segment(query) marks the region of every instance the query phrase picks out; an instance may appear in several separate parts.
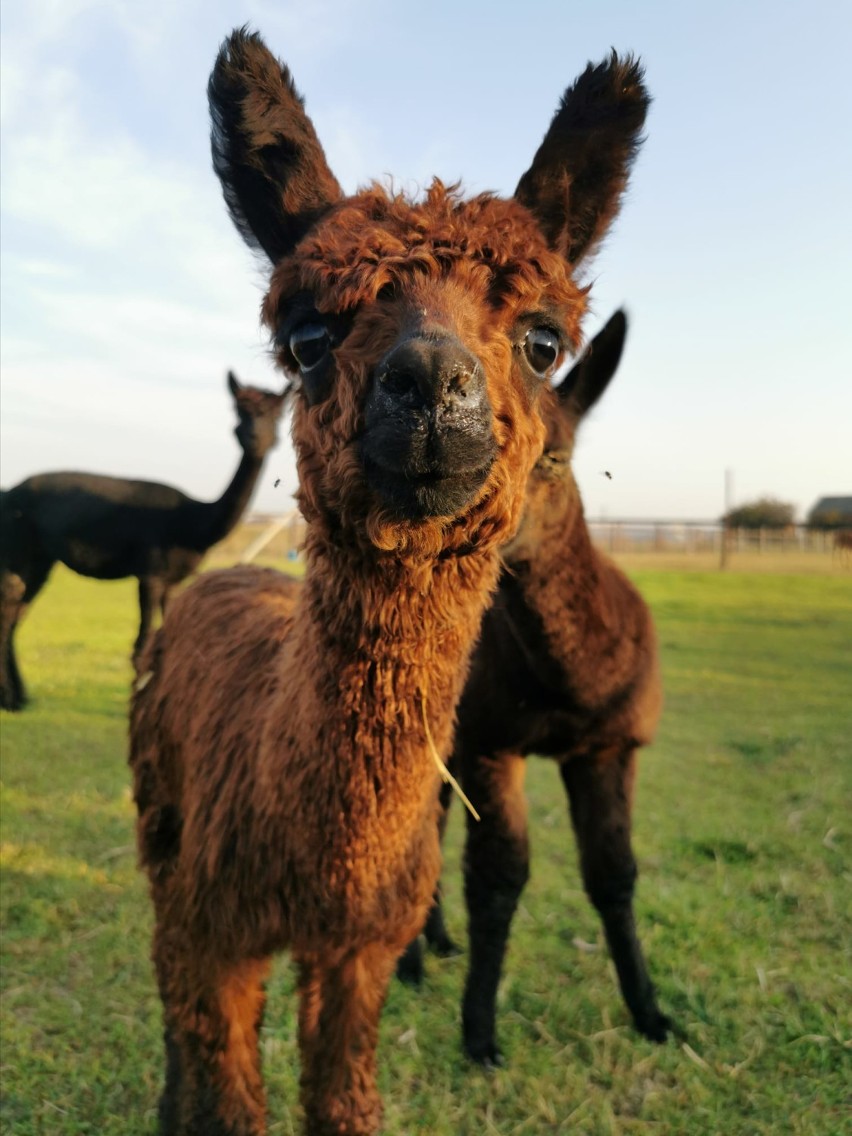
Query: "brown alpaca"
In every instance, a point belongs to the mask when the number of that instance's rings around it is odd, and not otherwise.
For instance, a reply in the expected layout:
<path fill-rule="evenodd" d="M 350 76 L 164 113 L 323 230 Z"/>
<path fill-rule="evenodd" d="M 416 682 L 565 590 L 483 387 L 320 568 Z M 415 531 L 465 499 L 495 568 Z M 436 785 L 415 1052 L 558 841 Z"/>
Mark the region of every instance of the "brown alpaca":
<path fill-rule="evenodd" d="M 532 753 L 556 759 L 568 795 L 586 891 L 601 916 L 623 995 L 639 1032 L 655 1041 L 665 1040 L 670 1023 L 658 1008 L 637 935 L 632 905 L 636 866 L 630 842 L 632 794 L 637 748 L 652 740 L 661 704 L 657 647 L 650 612 L 624 574 L 592 545 L 570 463 L 577 425 L 605 390 L 619 362 L 627 327 L 620 311 L 594 339 L 588 352 L 542 407 L 548 431 L 545 452 L 530 474 L 526 508 L 518 535 L 502 552 L 507 565 L 494 604 L 487 614 L 459 709 L 453 763 L 482 822 L 469 824 L 464 863 L 471 952 L 463 1004 L 463 1041 L 468 1056 L 488 1066 L 503 1061 L 495 1036 L 496 995 L 512 918 L 530 870 L 524 790 L 525 758 Z M 400 967 L 401 977 L 417 981 L 422 965 L 418 944 L 413 944 Z M 447 949 L 439 900 L 425 930 Z"/>
<path fill-rule="evenodd" d="M 599 241 L 617 210 L 648 103 L 637 64 L 615 58 L 585 71 L 566 97 L 514 199 L 462 198 L 436 181 L 420 203 L 373 188 L 343 198 L 287 71 L 254 35 L 237 30 L 220 51 L 210 82 L 214 163 L 233 217 L 247 241 L 263 249 L 274 266 L 263 312 L 284 369 L 297 374 L 293 430 L 306 523 L 306 575 L 300 593 L 274 573 L 244 568 L 205 577 L 175 601 L 145 660 L 132 708 L 131 741 L 141 860 L 149 875 L 156 916 L 153 953 L 164 1009 L 168 1077 L 159 1112 L 164 1133 L 246 1136 L 263 1132 L 265 1108 L 257 1045 L 269 955 L 288 946 L 299 967 L 301 1094 L 309 1136 L 362 1136 L 377 1130 L 382 1110 L 375 1079 L 378 1020 L 396 958 L 425 920 L 441 864 L 436 821 L 439 776 L 431 750 L 446 757 L 471 648 L 498 577 L 499 549 L 518 527 L 528 473 L 543 450 L 544 429 L 537 405 L 565 351 L 577 345 L 586 292 L 573 281 L 573 268 Z"/>

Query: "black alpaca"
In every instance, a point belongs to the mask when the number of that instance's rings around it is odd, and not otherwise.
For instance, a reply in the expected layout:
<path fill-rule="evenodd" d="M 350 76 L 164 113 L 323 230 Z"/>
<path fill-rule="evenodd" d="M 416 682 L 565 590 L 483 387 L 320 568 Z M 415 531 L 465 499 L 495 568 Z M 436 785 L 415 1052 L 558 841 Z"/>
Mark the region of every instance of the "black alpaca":
<path fill-rule="evenodd" d="M 156 483 L 75 472 L 37 474 L 4 493 L 0 499 L 0 707 L 19 711 L 27 699 L 15 656 L 14 637 L 17 624 L 46 581 L 53 564 L 58 560 L 81 575 L 102 579 L 139 578 L 140 626 L 133 650 L 134 666 L 151 627 L 156 608 L 164 612 L 171 589 L 196 569 L 205 552 L 233 529 L 246 508 L 266 455 L 277 439 L 277 424 L 286 396 L 241 386 L 231 372 L 227 380 L 239 419 L 235 433 L 244 454 L 228 487 L 216 502 L 195 501 L 176 488 Z"/>
<path fill-rule="evenodd" d="M 512 919 L 530 868 L 523 778 L 527 754 L 556 758 L 568 797 L 586 891 L 599 912 L 625 1000 L 638 1030 L 653 1041 L 664 1041 L 671 1024 L 658 1007 L 635 927 L 632 900 L 637 871 L 630 840 L 632 795 L 637 749 L 652 740 L 661 702 L 656 641 L 649 611 L 624 574 L 592 546 L 570 462 L 577 425 L 605 390 L 618 365 L 626 332 L 626 317 L 618 311 L 558 389 L 544 415 L 548 428 L 547 449 L 529 477 L 525 515 L 517 537 L 502 551 L 506 565 L 495 601 L 487 614 L 459 709 L 453 764 L 482 821 L 469 819 L 464 861 L 470 956 L 462 1012 L 464 1048 L 471 1059 L 489 1066 L 503 1061 L 495 1036 L 495 1002 Z M 440 955 L 451 952 L 438 897 L 424 929 L 427 940 Z M 398 965 L 400 978 L 417 983 L 422 973 L 421 947 L 415 941 Z"/>

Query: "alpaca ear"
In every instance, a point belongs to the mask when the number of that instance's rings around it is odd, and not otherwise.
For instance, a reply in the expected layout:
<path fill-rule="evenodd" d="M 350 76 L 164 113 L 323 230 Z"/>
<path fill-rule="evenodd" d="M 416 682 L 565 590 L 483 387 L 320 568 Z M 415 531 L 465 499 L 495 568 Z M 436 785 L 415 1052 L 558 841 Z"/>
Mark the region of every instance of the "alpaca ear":
<path fill-rule="evenodd" d="M 249 246 L 263 250 L 273 264 L 292 251 L 301 238 L 343 193 L 328 165 L 314 129 L 286 66 L 276 60 L 258 35 L 243 28 L 235 30 L 219 51 L 208 85 L 213 166 L 222 186 L 225 200 L 234 223 Z"/>
<path fill-rule="evenodd" d="M 593 339 L 582 356 L 556 390 L 561 404 L 572 411 L 578 419 L 587 413 L 605 391 L 617 368 L 621 358 L 627 331 L 627 319 L 623 309 L 618 309 L 603 328 Z"/>
<path fill-rule="evenodd" d="M 585 257 L 599 244 L 617 213 L 632 163 L 642 141 L 640 134 L 650 102 L 640 64 L 630 56 L 619 58 L 613 49 L 610 59 L 595 66 L 591 64 L 566 92 L 529 170 L 520 179 L 514 197 L 533 212 L 550 246 L 574 265 Z"/>
<path fill-rule="evenodd" d="M 233 371 L 229 370 L 227 374 L 227 382 L 228 388 L 232 396 L 236 398 L 237 396 L 243 388 L 237 379 Z"/>

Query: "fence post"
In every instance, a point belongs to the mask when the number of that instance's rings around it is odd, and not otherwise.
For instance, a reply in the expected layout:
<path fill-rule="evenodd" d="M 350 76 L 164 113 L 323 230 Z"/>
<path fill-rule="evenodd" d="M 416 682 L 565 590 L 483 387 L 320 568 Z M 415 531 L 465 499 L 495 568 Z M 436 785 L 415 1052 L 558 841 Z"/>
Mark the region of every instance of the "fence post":
<path fill-rule="evenodd" d="M 729 523 L 726 518 L 722 524 L 720 535 L 720 570 L 726 570 L 728 562 L 730 537 L 731 531 Z"/>

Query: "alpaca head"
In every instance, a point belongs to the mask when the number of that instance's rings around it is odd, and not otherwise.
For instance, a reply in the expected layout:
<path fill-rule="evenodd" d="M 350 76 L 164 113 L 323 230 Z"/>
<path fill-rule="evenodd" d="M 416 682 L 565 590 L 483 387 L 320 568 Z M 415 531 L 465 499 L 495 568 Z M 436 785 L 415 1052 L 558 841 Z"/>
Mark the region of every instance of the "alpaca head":
<path fill-rule="evenodd" d="M 580 359 L 558 386 L 548 391 L 543 399 L 542 411 L 547 431 L 544 452 L 533 467 L 528 480 L 526 503 L 517 535 L 501 550 L 505 562 L 515 564 L 533 559 L 552 536 L 562 545 L 566 525 L 579 514 L 581 503 L 571 464 L 576 431 L 582 419 L 604 393 L 620 362 L 627 331 L 627 321 L 623 310 L 618 310 L 591 342 Z"/>
<path fill-rule="evenodd" d="M 238 422 L 235 432 L 238 442 L 245 453 L 261 461 L 277 441 L 277 425 L 286 400 L 286 394 L 279 394 L 240 384 L 233 372 L 229 371 L 227 378 L 228 388 L 232 396 L 238 417 Z"/>
<path fill-rule="evenodd" d="M 578 264 L 602 238 L 618 208 L 649 100 L 637 64 L 615 57 L 586 71 L 567 92 L 533 163 L 510 200 L 483 194 L 468 200 L 436 180 L 418 202 L 377 185 L 346 198 L 331 171 L 287 69 L 272 56 L 258 36 L 239 29 L 224 43 L 209 81 L 214 165 L 233 219 L 247 243 L 265 253 L 273 268 L 262 315 L 272 334 L 278 363 L 295 378 L 293 433 L 300 474 L 300 505 L 309 520 L 357 542 L 399 554 L 434 555 L 443 551 L 503 543 L 518 524 L 527 475 L 542 449 L 545 434 L 539 407 L 549 379 L 579 340 L 586 292 L 573 277 Z"/>

